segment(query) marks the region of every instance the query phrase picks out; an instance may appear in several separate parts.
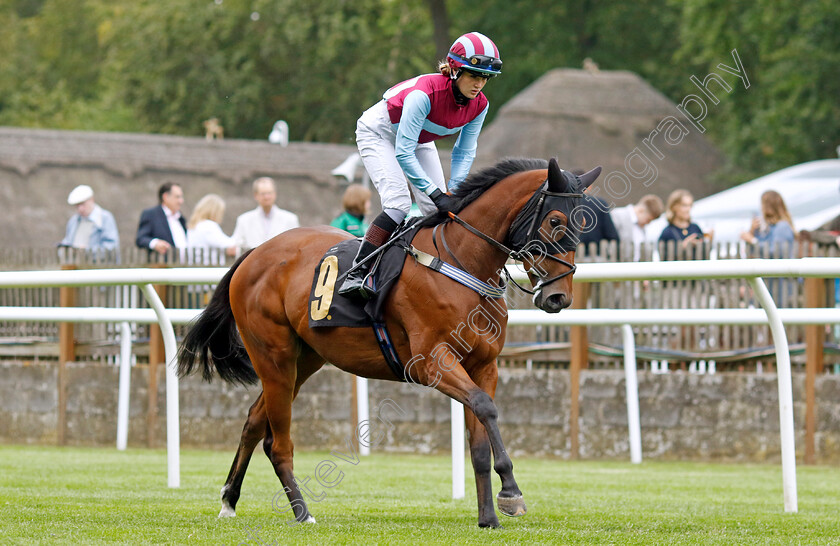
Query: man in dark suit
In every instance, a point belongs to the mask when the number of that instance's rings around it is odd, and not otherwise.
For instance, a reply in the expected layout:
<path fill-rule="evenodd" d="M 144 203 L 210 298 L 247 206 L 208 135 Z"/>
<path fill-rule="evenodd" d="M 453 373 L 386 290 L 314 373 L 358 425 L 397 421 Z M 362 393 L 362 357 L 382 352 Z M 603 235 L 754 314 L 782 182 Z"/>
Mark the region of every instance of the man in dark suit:
<path fill-rule="evenodd" d="M 159 189 L 158 193 L 160 205 L 144 210 L 141 214 L 136 237 L 136 245 L 141 248 L 147 248 L 165 255 L 172 247 L 181 248 L 186 247 L 186 221 L 180 212 L 184 200 L 182 188 L 177 184 L 170 182 L 166 182 Z"/>
<path fill-rule="evenodd" d="M 602 241 L 619 241 L 619 235 L 609 213 L 610 208 L 606 201 L 596 196 L 585 193 L 580 207 L 587 210 L 579 210 L 580 216 L 577 220 L 585 219 L 585 225 L 581 232 L 580 241 L 584 246 L 584 255 L 589 251 L 590 243 L 594 243 L 597 249 Z M 579 176 L 585 172 L 576 168 L 572 173 Z"/>
<path fill-rule="evenodd" d="M 580 241 L 588 247 L 593 241 L 597 246 L 602 240 L 611 241 L 618 241 L 619 237 L 618 233 L 609 213 L 609 206 L 606 201 L 598 197 L 585 194 L 583 202 L 580 206 L 588 209 L 586 214 L 587 222 L 593 222 L 593 224 L 585 226 L 581 233 Z"/>

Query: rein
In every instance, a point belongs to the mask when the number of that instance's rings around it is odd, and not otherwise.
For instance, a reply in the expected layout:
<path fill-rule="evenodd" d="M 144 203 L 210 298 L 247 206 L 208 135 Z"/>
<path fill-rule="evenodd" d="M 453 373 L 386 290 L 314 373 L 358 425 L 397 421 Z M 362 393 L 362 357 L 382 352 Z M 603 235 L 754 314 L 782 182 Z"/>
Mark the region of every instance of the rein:
<path fill-rule="evenodd" d="M 468 231 L 485 241 L 508 257 L 516 261 L 523 261 L 524 258 L 533 257 L 533 253 L 528 250 L 532 242 L 539 242 L 542 247 L 540 239 L 535 235 L 539 228 L 539 223 L 546 197 L 583 198 L 583 193 L 567 193 L 551 192 L 544 188 L 547 182 L 540 188 L 539 197 L 533 206 L 533 198 L 523 208 L 514 220 L 511 226 L 510 233 L 519 232 L 530 217 L 531 221 L 525 236 L 525 243 L 521 249 L 515 250 L 494 239 L 471 225 L 452 212 L 448 213 L 451 220 L 462 226 Z M 514 281 L 513 284 L 522 291 L 532 295 L 538 293 L 542 288 L 575 272 L 577 266 L 550 253 L 538 250 L 537 254 L 544 258 L 549 258 L 567 267 L 567 270 L 553 277 L 547 278 L 533 267 L 529 270 L 539 279 L 533 291 L 523 287 Z M 461 265 L 446 243 L 441 229 L 441 240 L 447 252 Z M 513 281 L 506 268 L 502 269 L 508 281 Z M 552 242 L 549 246 L 558 251 L 564 251 Z M 532 215 L 531 209 L 535 209 Z"/>

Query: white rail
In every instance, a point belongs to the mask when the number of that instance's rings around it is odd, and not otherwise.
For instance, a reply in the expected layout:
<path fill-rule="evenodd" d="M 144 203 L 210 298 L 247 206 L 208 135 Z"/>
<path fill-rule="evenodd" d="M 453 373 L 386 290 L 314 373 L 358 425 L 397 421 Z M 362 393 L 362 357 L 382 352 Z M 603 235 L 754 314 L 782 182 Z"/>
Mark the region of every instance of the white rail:
<path fill-rule="evenodd" d="M 0 288 L 124 285 L 139 285 L 153 309 L 63 308 L 26 308 L 0 307 L 0 320 L 36 321 L 47 320 L 59 322 L 130 322 L 159 323 L 164 344 L 166 364 L 167 458 L 167 482 L 169 487 L 180 487 L 180 442 L 178 380 L 176 372 L 176 341 L 172 324 L 189 322 L 201 310 L 167 310 L 153 288 L 153 284 L 213 284 L 218 282 L 227 270 L 223 268 L 184 268 L 180 269 L 119 269 L 40 271 L 0 272 Z M 127 420 L 118 422 L 118 448 L 123 446 L 124 436 L 127 432 L 128 384 L 130 371 L 121 362 L 120 385 L 121 395 L 127 396 L 118 400 L 118 416 Z"/>
<path fill-rule="evenodd" d="M 797 512 L 792 392 L 789 355 L 783 323 L 812 324 L 840 323 L 836 311 L 828 309 L 777 309 L 760 277 L 840 277 L 840 258 L 806 258 L 802 259 L 690 261 L 580 264 L 574 280 L 580 282 L 643 280 L 683 280 L 721 278 L 746 278 L 752 285 L 764 310 L 719 309 L 695 310 L 690 313 L 676 313 L 672 310 L 568 310 L 558 315 L 548 315 L 539 311 L 510 311 L 508 324 L 620 325 L 623 329 L 627 373 L 636 369 L 629 362 L 628 350 L 632 337 L 625 326 L 637 324 L 770 324 L 777 355 L 785 512 Z M 186 268 L 182 269 L 136 269 L 0 272 L 0 287 L 141 285 L 154 310 L 86 308 L 0 308 L 0 320 L 87 322 L 158 322 L 163 333 L 167 367 L 167 423 L 168 483 L 171 488 L 180 485 L 178 409 L 178 384 L 175 372 L 175 339 L 172 324 L 189 322 L 200 310 L 166 310 L 152 288 L 152 284 L 216 284 L 226 272 L 227 268 Z M 463 450 L 463 408 L 453 406 L 452 444 Z M 463 466 L 457 473 L 453 450 L 453 480 L 464 482 Z M 516 279 L 522 279 L 526 275 L 516 266 L 507 266 Z M 629 418 L 631 438 L 638 437 L 633 420 Z M 457 495 L 464 488 L 453 485 L 453 494 Z M 367 394 L 359 397 L 359 405 L 367 401 Z M 632 413 L 631 404 L 628 385 L 628 412 Z M 461 412 L 460 420 L 453 415 Z"/>

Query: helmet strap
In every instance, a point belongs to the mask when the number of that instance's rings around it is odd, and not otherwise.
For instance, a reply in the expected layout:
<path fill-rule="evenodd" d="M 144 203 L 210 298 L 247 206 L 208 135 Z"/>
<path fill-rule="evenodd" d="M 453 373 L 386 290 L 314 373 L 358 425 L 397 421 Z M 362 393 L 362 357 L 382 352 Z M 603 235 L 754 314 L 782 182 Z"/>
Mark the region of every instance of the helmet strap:
<path fill-rule="evenodd" d="M 457 85 L 457 77 L 451 81 L 451 84 L 456 104 L 460 106 L 466 106 L 471 99 L 465 95 L 461 92 Z"/>

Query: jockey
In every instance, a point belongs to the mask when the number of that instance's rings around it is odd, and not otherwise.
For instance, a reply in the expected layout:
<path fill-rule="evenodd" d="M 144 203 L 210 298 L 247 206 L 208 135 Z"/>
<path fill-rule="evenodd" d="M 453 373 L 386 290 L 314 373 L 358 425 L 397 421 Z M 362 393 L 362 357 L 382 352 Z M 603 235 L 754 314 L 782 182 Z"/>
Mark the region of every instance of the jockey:
<path fill-rule="evenodd" d="M 423 214 L 452 211 L 455 203 L 445 192 L 456 188 L 467 176 L 475 156 L 477 139 L 490 105 L 482 90 L 487 80 L 500 74 L 502 65 L 498 48 L 488 37 L 476 32 L 470 32 L 459 37 L 451 47 L 446 59 L 438 64 L 439 73 L 420 75 L 396 85 L 384 93 L 382 100 L 364 112 L 357 122 L 356 141 L 365 167 L 381 198 L 383 212 L 373 220 L 367 231 L 354 261 L 356 265 L 387 241 L 390 236 L 409 213 L 411 202 L 410 188 Z M 338 293 L 342 295 L 368 297 L 364 282 L 371 266 L 364 263 L 347 277 Z M 450 177 L 447 185 L 434 141 L 460 132 L 452 151 Z"/>

